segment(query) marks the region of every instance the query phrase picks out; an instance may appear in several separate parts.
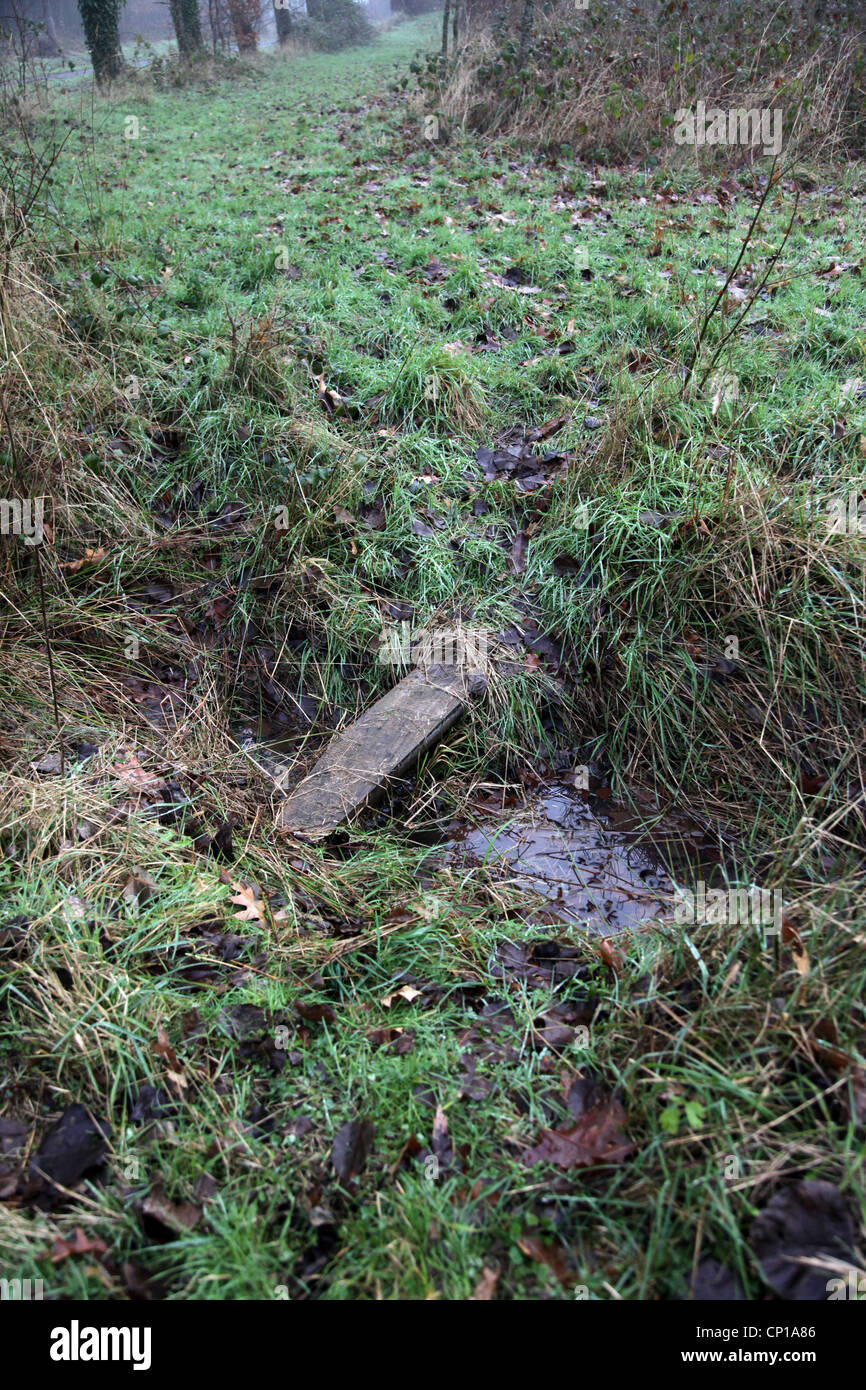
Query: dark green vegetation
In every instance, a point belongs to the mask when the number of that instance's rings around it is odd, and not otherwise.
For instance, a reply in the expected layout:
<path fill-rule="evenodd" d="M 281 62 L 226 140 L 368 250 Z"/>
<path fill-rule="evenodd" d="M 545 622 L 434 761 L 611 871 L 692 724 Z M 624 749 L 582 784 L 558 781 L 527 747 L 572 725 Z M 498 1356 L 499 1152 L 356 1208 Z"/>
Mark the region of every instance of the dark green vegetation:
<path fill-rule="evenodd" d="M 118 31 L 118 22 L 122 0 L 80 0 L 79 6 L 88 49 L 90 53 L 96 80 L 100 85 L 106 85 L 120 76 L 124 66 Z"/>
<path fill-rule="evenodd" d="M 3 537 L 1 1097 L 32 1158 L 49 1123 L 78 1101 L 111 1124 L 109 1161 L 76 1201 L 22 1189 L 11 1155 L 2 1211 L 4 1275 L 44 1277 L 47 1296 L 121 1297 L 148 1279 L 168 1297 L 466 1298 L 494 1268 L 496 1297 L 679 1298 L 702 1257 L 721 1259 L 757 1298 L 767 1289 L 749 1240 L 755 1213 L 793 1177 L 825 1178 L 862 1201 L 863 1035 L 863 535 L 829 531 L 827 511 L 863 491 L 863 171 L 795 167 L 771 190 L 737 274 L 703 335 L 699 371 L 686 381 L 702 325 L 766 190 L 767 162 L 712 175 L 685 161 L 652 170 L 599 169 L 515 148 L 424 141 L 422 109 L 390 89 L 438 17 L 398 28 L 362 55 L 263 58 L 228 81 L 157 94 L 141 81 L 95 103 L 59 98 L 66 142 L 22 237 L 5 206 L 3 496 L 47 496 L 44 545 Z M 591 762 L 594 790 L 684 805 L 724 843 L 733 882 L 768 884 L 786 900 L 781 938 L 746 926 L 665 924 L 613 943 L 522 918 L 526 896 L 455 865 L 422 871 L 424 832 L 519 804 L 550 768 Z M 283 843 L 274 831 L 270 788 L 239 746 L 243 728 L 263 726 L 304 770 L 330 734 L 394 681 L 377 657 L 383 623 L 447 621 L 461 619 L 518 640 L 496 645 L 490 687 L 393 806 L 326 850 Z M 534 425 L 540 480 L 527 491 L 505 469 L 488 481 L 475 452 Z M 600 1168 L 587 1132 L 557 1167 L 539 1131 L 579 1125 L 582 1104 L 607 1128 Z M 42 573 L 65 756 L 61 775 L 39 594 Z M 50 1261 L 46 1252 L 78 1227 L 105 1248 Z M 701 387 L 715 352 L 754 292 L 752 307 Z"/>
<path fill-rule="evenodd" d="M 180 55 L 186 57 L 201 51 L 204 47 L 198 4 L 198 0 L 170 0 L 169 7 Z"/>

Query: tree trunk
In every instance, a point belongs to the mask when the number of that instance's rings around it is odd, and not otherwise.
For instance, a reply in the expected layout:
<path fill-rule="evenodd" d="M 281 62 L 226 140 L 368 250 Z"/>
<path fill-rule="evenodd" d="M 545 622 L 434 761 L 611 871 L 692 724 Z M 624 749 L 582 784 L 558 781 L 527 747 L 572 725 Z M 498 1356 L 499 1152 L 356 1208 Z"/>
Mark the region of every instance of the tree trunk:
<path fill-rule="evenodd" d="M 280 3 L 280 0 L 273 0 L 276 29 L 279 44 L 283 45 L 288 42 L 291 34 L 291 14 L 285 3 Z"/>
<path fill-rule="evenodd" d="M 208 16 L 211 34 L 211 40 L 214 54 L 218 51 L 225 52 L 229 44 L 229 33 L 230 19 L 227 12 L 226 0 L 208 0 Z"/>
<path fill-rule="evenodd" d="M 107 85 L 123 73 L 125 66 L 119 39 L 118 22 L 122 0 L 78 0 L 79 8 L 87 46 L 90 54 L 95 78 L 100 87 Z"/>
<path fill-rule="evenodd" d="M 517 59 L 517 67 L 519 71 L 523 69 L 528 53 L 532 37 L 534 14 L 534 0 L 524 0 L 524 5 L 521 20 L 519 44 Z"/>
<path fill-rule="evenodd" d="M 460 10 L 460 0 L 454 0 L 452 31 L 452 49 L 456 52 L 458 33 Z"/>
<path fill-rule="evenodd" d="M 181 56 L 185 56 L 186 52 L 186 41 L 181 8 L 181 0 L 169 0 L 168 7 L 173 26 L 178 47 L 178 51 Z"/>
<path fill-rule="evenodd" d="M 445 0 L 443 16 L 441 56 L 447 59 L 448 49 L 448 25 L 451 0 Z"/>
<path fill-rule="evenodd" d="M 181 11 L 183 18 L 183 23 L 188 45 L 188 51 L 192 53 L 202 50 L 204 46 L 198 0 L 181 0 Z"/>
<path fill-rule="evenodd" d="M 54 19 L 49 0 L 42 0 L 41 11 L 41 19 L 44 29 L 39 38 L 37 46 L 40 56 L 56 56 L 62 52 L 58 37 Z"/>
<path fill-rule="evenodd" d="M 258 21 L 260 17 L 260 10 L 258 0 L 227 0 L 236 42 L 239 52 L 252 52 L 258 49 Z"/>
<path fill-rule="evenodd" d="M 183 57 L 188 57 L 203 48 L 201 24 L 197 0 L 169 0 L 169 9 L 178 44 L 179 53 Z"/>

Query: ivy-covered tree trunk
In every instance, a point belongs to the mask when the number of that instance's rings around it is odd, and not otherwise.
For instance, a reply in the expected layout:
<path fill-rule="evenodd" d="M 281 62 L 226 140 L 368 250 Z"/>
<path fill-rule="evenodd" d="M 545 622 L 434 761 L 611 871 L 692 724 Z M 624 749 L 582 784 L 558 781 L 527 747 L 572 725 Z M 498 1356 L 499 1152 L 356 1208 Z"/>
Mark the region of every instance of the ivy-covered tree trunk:
<path fill-rule="evenodd" d="M 96 80 L 100 86 L 104 86 L 121 75 L 125 67 L 119 36 L 118 22 L 123 0 L 78 0 L 79 10 Z"/>
<path fill-rule="evenodd" d="M 291 32 L 291 14 L 286 0 L 273 0 L 274 14 L 278 41 L 281 46 L 288 42 Z"/>
<path fill-rule="evenodd" d="M 204 47 L 200 14 L 198 0 L 181 0 L 181 5 L 184 28 L 190 53 L 197 52 Z"/>
<path fill-rule="evenodd" d="M 186 53 L 186 39 L 181 8 L 181 0 L 169 0 L 168 7 L 178 46 L 179 55 L 184 56 Z"/>
<path fill-rule="evenodd" d="M 447 58 L 448 50 L 448 27 L 450 11 L 450 0 L 445 0 L 443 15 L 442 30 L 441 57 Z"/>
<path fill-rule="evenodd" d="M 198 0 L 169 0 L 169 8 L 178 44 L 179 53 L 185 58 L 203 49 L 203 41 Z"/>

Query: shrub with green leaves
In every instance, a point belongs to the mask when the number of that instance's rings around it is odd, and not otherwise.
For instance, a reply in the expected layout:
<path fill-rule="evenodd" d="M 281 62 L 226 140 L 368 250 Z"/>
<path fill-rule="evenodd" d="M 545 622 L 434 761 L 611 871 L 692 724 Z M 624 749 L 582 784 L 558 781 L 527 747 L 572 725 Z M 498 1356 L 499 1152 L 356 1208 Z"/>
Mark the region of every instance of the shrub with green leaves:
<path fill-rule="evenodd" d="M 376 33 L 363 8 L 354 0 L 310 0 L 307 19 L 298 21 L 293 27 L 297 37 L 309 43 L 314 49 L 325 52 L 336 52 L 348 47 L 373 42 Z"/>

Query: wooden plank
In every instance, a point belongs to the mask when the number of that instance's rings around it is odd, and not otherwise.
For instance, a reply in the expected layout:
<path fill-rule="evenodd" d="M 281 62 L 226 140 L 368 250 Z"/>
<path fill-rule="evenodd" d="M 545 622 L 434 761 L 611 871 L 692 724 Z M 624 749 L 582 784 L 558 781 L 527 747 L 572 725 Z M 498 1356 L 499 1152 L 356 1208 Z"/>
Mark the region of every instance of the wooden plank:
<path fill-rule="evenodd" d="M 310 773 L 291 793 L 276 816 L 278 829 L 312 839 L 323 839 L 383 791 L 387 785 L 411 769 L 422 754 L 437 742 L 461 716 L 473 687 L 472 679 L 459 667 L 438 665 L 415 669 L 369 709 L 353 725 L 336 735 Z"/>

